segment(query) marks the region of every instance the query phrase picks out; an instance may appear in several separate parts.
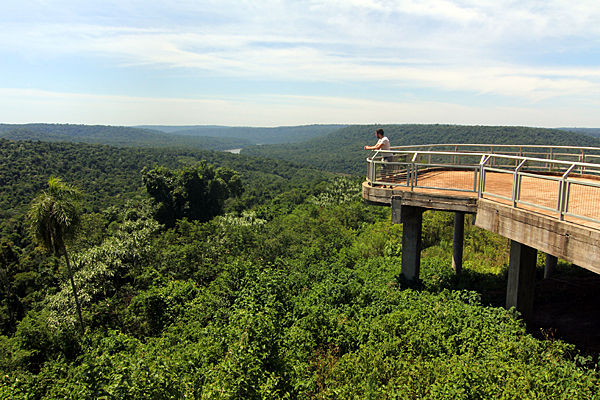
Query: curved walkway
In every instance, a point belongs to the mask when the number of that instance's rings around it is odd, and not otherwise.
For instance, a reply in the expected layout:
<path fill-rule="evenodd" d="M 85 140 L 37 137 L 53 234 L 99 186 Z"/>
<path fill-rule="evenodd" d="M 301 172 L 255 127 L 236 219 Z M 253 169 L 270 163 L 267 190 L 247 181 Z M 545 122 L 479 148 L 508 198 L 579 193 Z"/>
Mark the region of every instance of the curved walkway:
<path fill-rule="evenodd" d="M 380 185 L 372 186 L 367 182 L 363 182 L 363 199 L 375 203 L 382 203 L 390 205 L 392 196 L 397 196 L 406 191 L 447 197 L 451 196 L 469 198 L 477 199 L 480 193 L 468 190 L 473 188 L 474 175 L 473 171 L 450 169 L 443 170 L 439 169 L 420 172 L 418 178 L 419 185 L 414 187 L 394 185 L 394 176 L 389 177 L 390 182 L 385 189 Z M 555 210 L 559 201 L 558 181 L 554 181 L 524 177 L 521 183 L 519 202 L 516 207 L 545 215 L 554 218 L 559 218 L 559 212 Z M 563 220 L 600 230 L 600 222 L 591 220 L 600 220 L 600 188 L 584 185 L 573 185 L 569 200 L 569 213 L 588 218 L 584 219 L 570 215 L 565 215 Z M 510 174 L 494 172 L 487 172 L 485 191 L 480 197 L 508 205 L 512 204 L 511 196 L 513 191 L 514 177 Z M 579 175 L 575 178 L 583 183 L 599 184 L 600 180 L 594 176 Z"/>
<path fill-rule="evenodd" d="M 403 223 L 402 274 L 409 280 L 419 278 L 422 222 L 422 213 L 428 209 L 456 212 L 453 252 L 453 265 L 458 272 L 462 263 L 462 252 L 464 213 L 475 214 L 477 226 L 508 238 L 511 242 L 506 307 L 516 307 L 527 320 L 532 314 L 537 251 L 542 251 L 553 264 L 560 258 L 600 274 L 600 164 L 591 161 L 600 160 L 600 149 L 552 148 L 541 146 L 519 146 L 518 154 L 480 153 L 467 149 L 451 151 L 437 149 L 431 144 L 426 150 L 403 148 L 374 152 L 368 159 L 367 181 L 363 183 L 363 198 L 368 204 L 387 205 L 392 207 L 392 223 Z M 529 150 L 538 152 L 530 155 Z"/>

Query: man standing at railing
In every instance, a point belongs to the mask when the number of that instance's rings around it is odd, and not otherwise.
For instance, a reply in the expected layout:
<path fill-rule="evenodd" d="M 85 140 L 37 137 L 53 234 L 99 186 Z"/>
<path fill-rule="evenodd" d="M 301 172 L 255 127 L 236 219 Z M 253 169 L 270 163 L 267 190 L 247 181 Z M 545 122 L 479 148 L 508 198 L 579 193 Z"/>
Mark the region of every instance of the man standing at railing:
<path fill-rule="evenodd" d="M 373 146 L 364 145 L 364 150 L 390 150 L 390 143 L 388 138 L 384 134 L 384 130 L 380 128 L 376 130 L 376 137 L 378 138 L 378 142 Z M 382 180 L 387 179 L 388 175 L 392 174 L 391 167 L 382 163 L 381 171 Z M 382 153 L 382 162 L 385 163 L 392 161 L 392 153 Z M 385 184 L 382 188 L 386 188 Z"/>

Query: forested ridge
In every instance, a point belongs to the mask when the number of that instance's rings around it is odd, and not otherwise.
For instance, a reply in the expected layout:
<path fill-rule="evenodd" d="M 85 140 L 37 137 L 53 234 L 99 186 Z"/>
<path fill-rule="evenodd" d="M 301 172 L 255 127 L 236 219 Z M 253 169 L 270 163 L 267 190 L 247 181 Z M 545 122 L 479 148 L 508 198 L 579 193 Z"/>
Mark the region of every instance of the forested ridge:
<path fill-rule="evenodd" d="M 361 177 L 338 177 L 286 160 L 267 159 L 189 149 L 137 149 L 75 143 L 0 140 L 0 182 L 3 215 L 0 248 L 0 398 L 23 399 L 213 399 L 299 399 L 396 398 L 453 399 L 457 398 L 590 399 L 598 397 L 600 382 L 594 358 L 559 340 L 539 340 L 528 334 L 517 314 L 502 308 L 507 273 L 508 241 L 466 223 L 464 273 L 458 277 L 451 269 L 453 214 L 424 213 L 422 282 L 408 284 L 401 278 L 402 226 L 390 224 L 390 209 L 363 205 L 360 194 Z M 29 235 L 31 221 L 23 214 L 45 204 L 49 177 L 58 175 L 67 185 L 76 184 L 83 193 L 79 232 L 67 246 L 72 265 L 71 272 L 61 251 L 47 253 Z M 213 191 L 220 192 L 216 209 L 193 203 Z M 586 274 L 582 270 L 561 264 L 560 274 Z M 73 296 L 77 293 L 81 310 L 82 330 Z M 357 127 L 357 138 L 365 128 Z"/>
<path fill-rule="evenodd" d="M 574 132 L 578 133 L 595 137 L 600 137 L 600 128 L 559 128 L 562 130 L 569 132 Z"/>
<path fill-rule="evenodd" d="M 336 130 L 345 127 L 345 125 L 303 125 L 301 126 L 261 127 L 238 127 L 216 126 L 185 126 L 181 127 L 167 126 L 141 126 L 144 128 L 167 132 L 176 133 L 180 135 L 201 136 L 208 136 L 226 138 L 242 138 L 250 141 L 255 144 L 293 143 L 302 142 L 316 137 L 323 136 Z"/>
<path fill-rule="evenodd" d="M 366 174 L 366 158 L 368 154 L 363 148 L 365 144 L 373 145 L 377 142 L 374 133 L 377 128 L 383 128 L 392 146 L 450 143 L 499 144 L 559 145 L 600 147 L 600 139 L 579 133 L 553 129 L 522 127 L 488 126 L 432 125 L 356 125 L 337 130 L 326 136 L 315 138 L 302 143 L 288 144 L 279 144 L 245 147 L 241 154 L 279 158 L 315 166 L 327 171 L 359 175 Z"/>
<path fill-rule="evenodd" d="M 197 164 L 204 160 L 216 166 L 227 166 L 241 173 L 243 182 L 247 189 L 232 207 L 242 209 L 266 202 L 276 196 L 311 184 L 316 185 L 328 175 L 311 167 L 302 166 L 283 160 L 265 160 L 226 153 L 191 149 L 153 148 L 126 148 L 82 143 L 26 141 L 12 141 L 0 138 L 0 195 L 1 229 L 6 234 L 15 232 L 15 226 L 21 226 L 24 213 L 35 194 L 44 188 L 50 176 L 59 176 L 65 181 L 77 184 L 85 194 L 85 211 L 97 212 L 112 206 L 118 207 L 130 200 L 143 195 L 140 170 L 158 165 L 174 169 Z M 24 233 L 19 227 L 16 232 Z"/>
<path fill-rule="evenodd" d="M 95 144 L 102 144 L 116 146 L 139 147 L 170 147 L 193 148 L 212 150 L 225 150 L 245 147 L 254 143 L 247 139 L 231 137 L 188 136 L 176 134 L 167 134 L 163 132 L 137 128 L 99 125 L 49 124 L 26 124 L 20 125 L 0 124 L 0 138 L 12 140 L 26 140 L 52 142 L 79 142 Z"/>
<path fill-rule="evenodd" d="M 53 142 L 78 142 L 133 147 L 170 147 L 195 148 L 218 151 L 243 148 L 254 144 L 269 143 L 292 143 L 305 141 L 317 137 L 325 135 L 345 125 L 313 125 L 266 128 L 214 126 L 144 126 L 134 127 L 94 125 L 31 123 L 33 124 L 0 124 L 0 138 L 12 140 L 27 140 Z"/>

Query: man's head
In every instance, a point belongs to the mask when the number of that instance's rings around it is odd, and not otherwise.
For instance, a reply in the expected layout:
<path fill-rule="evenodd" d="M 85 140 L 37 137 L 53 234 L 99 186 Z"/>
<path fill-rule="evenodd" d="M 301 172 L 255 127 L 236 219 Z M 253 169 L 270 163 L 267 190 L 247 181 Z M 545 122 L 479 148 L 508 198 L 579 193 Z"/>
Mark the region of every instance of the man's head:
<path fill-rule="evenodd" d="M 384 137 L 384 130 L 380 128 L 376 130 L 376 136 L 380 139 Z"/>

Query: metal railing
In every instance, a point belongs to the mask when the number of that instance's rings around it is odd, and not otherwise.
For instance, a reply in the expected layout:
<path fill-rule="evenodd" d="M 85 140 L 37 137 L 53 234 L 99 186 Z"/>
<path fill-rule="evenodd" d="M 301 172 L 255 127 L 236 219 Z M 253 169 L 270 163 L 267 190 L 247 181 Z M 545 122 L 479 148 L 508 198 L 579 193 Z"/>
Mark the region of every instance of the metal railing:
<path fill-rule="evenodd" d="M 552 160 L 557 160 L 587 163 L 600 163 L 600 148 L 590 147 L 560 146 L 536 145 L 507 145 L 485 144 L 426 144 L 428 145 L 404 146 L 399 146 L 391 147 L 391 151 L 442 151 L 455 153 L 459 158 L 461 153 L 479 153 L 509 155 L 524 157 L 544 158 Z"/>
<path fill-rule="evenodd" d="M 562 221 L 567 217 L 570 221 L 579 220 L 600 223 L 600 148 L 559 146 L 526 146 L 445 144 L 437 145 L 395 147 L 388 151 L 373 151 L 368 159 L 367 181 L 372 185 L 387 185 L 397 187 L 443 190 L 472 193 L 478 197 L 499 201 L 514 207 L 542 210 Z"/>

